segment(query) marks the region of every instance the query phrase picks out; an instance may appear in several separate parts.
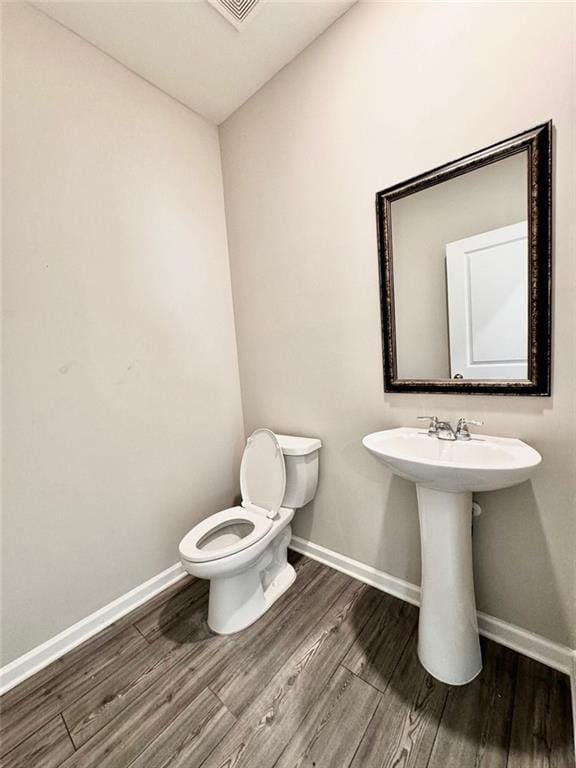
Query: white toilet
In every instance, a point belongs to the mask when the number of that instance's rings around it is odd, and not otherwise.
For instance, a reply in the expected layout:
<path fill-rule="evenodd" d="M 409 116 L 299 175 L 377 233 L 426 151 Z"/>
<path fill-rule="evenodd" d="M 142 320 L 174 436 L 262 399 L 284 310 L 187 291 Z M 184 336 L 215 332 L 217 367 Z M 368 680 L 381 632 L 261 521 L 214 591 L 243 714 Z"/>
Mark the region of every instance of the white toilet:
<path fill-rule="evenodd" d="M 197 524 L 180 542 L 179 549 L 182 564 L 186 571 L 196 577 L 210 580 L 208 623 L 213 632 L 224 634 L 240 631 L 254 622 L 288 589 L 295 579 L 295 571 L 287 561 L 287 549 L 291 536 L 290 522 L 296 509 L 304 506 L 315 496 L 318 480 L 318 454 L 321 444 L 319 439 L 277 435 L 267 429 L 258 429 L 248 438 L 240 467 L 240 481 L 242 504 L 214 514 Z"/>

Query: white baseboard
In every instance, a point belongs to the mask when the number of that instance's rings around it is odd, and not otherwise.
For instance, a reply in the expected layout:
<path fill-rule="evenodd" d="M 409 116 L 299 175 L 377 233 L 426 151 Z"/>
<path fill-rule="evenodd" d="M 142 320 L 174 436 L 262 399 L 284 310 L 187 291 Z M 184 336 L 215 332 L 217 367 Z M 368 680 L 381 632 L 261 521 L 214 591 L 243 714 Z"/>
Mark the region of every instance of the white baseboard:
<path fill-rule="evenodd" d="M 0 695 L 12 688 L 90 638 L 185 576 L 186 573 L 179 562 L 63 631 L 0 669 Z"/>
<path fill-rule="evenodd" d="M 573 650 L 567 646 L 554 642 L 542 636 L 478 611 L 478 624 L 480 634 L 496 642 L 568 675 L 572 677 L 572 666 L 571 659 L 573 655 Z"/>
<path fill-rule="evenodd" d="M 185 576 L 186 572 L 179 562 L 35 648 L 0 669 L 0 695 L 4 693 L 101 631 Z M 571 679 L 573 710 L 576 731 L 576 651 L 509 623 L 479 612 L 478 619 L 480 633 L 488 638 L 569 675 Z M 420 587 L 297 536 L 293 536 L 290 545 L 291 549 L 306 555 L 367 584 L 415 605 L 420 605 Z"/>
<path fill-rule="evenodd" d="M 574 703 L 576 701 L 576 652 L 567 646 L 556 643 L 519 627 L 478 611 L 478 622 L 480 634 L 528 657 L 541 662 L 571 676 Z M 297 536 L 293 536 L 290 545 L 291 549 L 308 556 L 371 586 L 415 605 L 420 604 L 420 587 Z"/>
<path fill-rule="evenodd" d="M 367 565 L 341 554 L 309 541 L 293 535 L 289 547 L 298 552 L 318 561 L 369 585 L 417 606 L 420 602 L 420 587 L 386 573 L 371 566 Z"/>

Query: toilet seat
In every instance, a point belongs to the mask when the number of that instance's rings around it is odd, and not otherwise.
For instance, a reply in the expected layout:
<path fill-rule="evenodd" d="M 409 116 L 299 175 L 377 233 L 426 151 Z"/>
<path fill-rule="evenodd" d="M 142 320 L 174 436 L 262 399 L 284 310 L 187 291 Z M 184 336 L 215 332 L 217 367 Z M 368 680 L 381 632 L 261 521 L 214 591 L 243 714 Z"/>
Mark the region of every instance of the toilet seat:
<path fill-rule="evenodd" d="M 239 506 L 235 506 L 212 515 L 195 526 L 182 540 L 179 547 L 181 557 L 190 562 L 207 562 L 234 554 L 252 545 L 262 538 L 272 528 L 272 520 L 259 513 L 251 511 Z M 202 546 L 203 542 L 208 536 L 222 532 L 235 524 L 247 524 L 253 526 L 251 532 L 233 542 L 227 543 L 223 546 L 207 549 Z"/>
<path fill-rule="evenodd" d="M 261 539 L 271 528 L 279 510 L 285 494 L 286 476 L 283 454 L 276 437 L 269 429 L 258 429 L 249 437 L 243 454 L 240 471 L 240 483 L 242 495 L 242 506 L 233 507 L 214 514 L 197 524 L 182 540 L 179 547 L 181 557 L 188 562 L 207 562 L 232 555 L 247 548 Z M 244 532 L 242 526 L 251 525 L 250 532 Z"/>

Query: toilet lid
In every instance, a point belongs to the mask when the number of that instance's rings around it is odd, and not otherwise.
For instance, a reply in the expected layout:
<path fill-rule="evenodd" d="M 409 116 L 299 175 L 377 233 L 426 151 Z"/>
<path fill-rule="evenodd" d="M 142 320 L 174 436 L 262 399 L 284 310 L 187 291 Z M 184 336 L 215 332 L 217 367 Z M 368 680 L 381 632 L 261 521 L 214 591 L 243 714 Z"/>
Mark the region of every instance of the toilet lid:
<path fill-rule="evenodd" d="M 258 429 L 249 437 L 243 454 L 240 471 L 240 484 L 242 496 L 242 503 L 244 507 L 255 508 L 271 518 L 275 517 L 282 503 L 285 494 L 286 478 L 284 456 L 274 433 L 267 429 Z"/>

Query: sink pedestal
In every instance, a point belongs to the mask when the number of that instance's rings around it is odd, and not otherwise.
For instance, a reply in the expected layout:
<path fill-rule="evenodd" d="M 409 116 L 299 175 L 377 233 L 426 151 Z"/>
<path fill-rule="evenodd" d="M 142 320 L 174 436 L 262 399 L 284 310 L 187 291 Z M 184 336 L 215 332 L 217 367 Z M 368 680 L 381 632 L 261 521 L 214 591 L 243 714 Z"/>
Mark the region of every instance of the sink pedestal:
<path fill-rule="evenodd" d="M 472 493 L 435 490 L 417 484 L 422 556 L 422 589 L 419 622 L 418 653 L 421 662 L 428 672 L 441 681 L 453 685 L 463 685 L 475 678 L 482 669 L 475 600 L 472 555 Z"/>
<path fill-rule="evenodd" d="M 541 461 L 540 454 L 521 440 L 484 435 L 468 440 L 443 440 L 413 428 L 396 428 L 373 433 L 363 438 L 363 445 L 397 475 L 417 484 L 422 548 L 422 590 L 420 614 L 418 652 L 422 664 L 437 679 L 452 685 L 463 685 L 475 678 L 482 668 L 475 604 L 471 528 L 473 492 L 493 491 L 514 486 L 530 478 Z"/>

